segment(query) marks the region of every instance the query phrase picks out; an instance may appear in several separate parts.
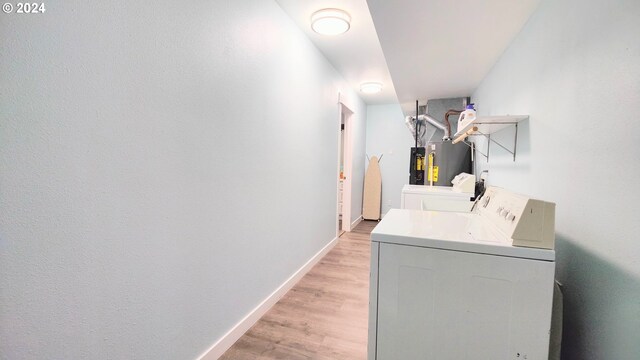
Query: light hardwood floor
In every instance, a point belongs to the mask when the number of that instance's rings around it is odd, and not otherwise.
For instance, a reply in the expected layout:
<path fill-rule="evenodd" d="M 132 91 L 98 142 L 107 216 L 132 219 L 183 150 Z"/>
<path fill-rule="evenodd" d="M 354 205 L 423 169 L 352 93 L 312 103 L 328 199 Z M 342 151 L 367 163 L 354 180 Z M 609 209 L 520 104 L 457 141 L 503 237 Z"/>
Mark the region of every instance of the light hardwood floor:
<path fill-rule="evenodd" d="M 291 359 L 366 360 L 367 342 L 369 274 L 370 258 L 370 233 L 378 221 L 362 221 L 354 230 L 343 234 L 334 248 L 312 269 L 275 305 L 219 359 L 225 360 L 248 359 Z"/>

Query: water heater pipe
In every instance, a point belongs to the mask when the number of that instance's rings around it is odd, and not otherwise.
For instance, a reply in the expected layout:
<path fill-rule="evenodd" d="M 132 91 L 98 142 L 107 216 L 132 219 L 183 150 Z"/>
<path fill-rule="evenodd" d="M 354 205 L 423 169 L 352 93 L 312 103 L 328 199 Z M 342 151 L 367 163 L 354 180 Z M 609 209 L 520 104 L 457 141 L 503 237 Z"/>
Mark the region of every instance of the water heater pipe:
<path fill-rule="evenodd" d="M 454 115 L 459 115 L 464 111 L 462 110 L 449 109 L 445 114 L 445 117 L 444 117 L 446 125 L 448 128 L 450 132 L 451 130 L 450 122 L 449 120 L 449 116 Z"/>
<path fill-rule="evenodd" d="M 418 121 L 425 121 L 437 128 L 444 131 L 443 141 L 447 141 L 451 140 L 449 128 L 441 123 L 431 116 L 427 114 L 427 115 L 423 114 L 418 116 Z M 416 122 L 414 116 L 407 116 L 405 119 L 405 123 L 412 133 L 415 137 L 416 131 Z"/>

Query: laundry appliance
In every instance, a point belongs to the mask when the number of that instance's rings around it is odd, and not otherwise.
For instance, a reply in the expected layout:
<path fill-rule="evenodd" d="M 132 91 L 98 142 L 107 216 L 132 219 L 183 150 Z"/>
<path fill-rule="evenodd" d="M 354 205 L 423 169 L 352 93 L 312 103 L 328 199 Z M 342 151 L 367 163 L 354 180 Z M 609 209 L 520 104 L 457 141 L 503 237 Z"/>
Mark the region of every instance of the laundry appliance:
<path fill-rule="evenodd" d="M 401 209 L 427 210 L 469 212 L 472 206 L 475 193 L 475 176 L 467 173 L 461 173 L 452 180 L 452 186 L 404 185 L 401 194 Z"/>
<path fill-rule="evenodd" d="M 497 359 L 548 359 L 555 267 L 554 234 L 555 204 L 534 199 L 495 187 L 489 187 L 470 213 L 397 209 L 390 210 L 372 232 L 368 360 L 417 359 Z"/>

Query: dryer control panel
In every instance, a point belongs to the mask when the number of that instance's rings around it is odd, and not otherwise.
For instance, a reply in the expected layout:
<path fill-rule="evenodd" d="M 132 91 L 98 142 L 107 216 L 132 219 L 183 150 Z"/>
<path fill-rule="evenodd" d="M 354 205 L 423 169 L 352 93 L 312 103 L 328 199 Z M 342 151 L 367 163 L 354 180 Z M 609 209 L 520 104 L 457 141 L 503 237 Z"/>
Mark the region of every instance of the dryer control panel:
<path fill-rule="evenodd" d="M 484 221 L 490 223 L 509 238 L 514 246 L 518 246 L 549 249 L 554 249 L 555 241 L 555 203 L 538 200 L 497 187 L 488 187 L 474 210 Z"/>

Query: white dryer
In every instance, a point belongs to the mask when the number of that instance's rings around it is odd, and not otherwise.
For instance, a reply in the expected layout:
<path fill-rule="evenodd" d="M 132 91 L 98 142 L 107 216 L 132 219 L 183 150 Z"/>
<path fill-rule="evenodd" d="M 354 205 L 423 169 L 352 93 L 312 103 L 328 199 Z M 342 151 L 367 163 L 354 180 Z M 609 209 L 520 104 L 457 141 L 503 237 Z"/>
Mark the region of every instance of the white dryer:
<path fill-rule="evenodd" d="M 469 212 L 473 204 L 471 200 L 474 194 L 457 192 L 453 191 L 453 187 L 439 186 L 411 185 L 405 185 L 402 190 L 401 199 L 401 209 L 426 210 L 448 211 L 461 212 Z"/>
<path fill-rule="evenodd" d="M 490 186 L 472 213 L 465 213 L 396 209 L 390 211 L 372 232 L 371 280 L 370 285 L 369 360 L 422 359 L 444 360 L 485 359 L 498 360 L 547 359 L 548 353 L 555 269 L 554 234 L 555 204 L 532 199 Z"/>
<path fill-rule="evenodd" d="M 427 210 L 465 212 L 469 212 L 473 204 L 472 198 L 474 197 L 475 185 L 475 176 L 470 174 L 462 173 L 454 178 L 452 182 L 453 186 L 405 185 L 402 190 L 401 197 L 401 209 Z"/>

